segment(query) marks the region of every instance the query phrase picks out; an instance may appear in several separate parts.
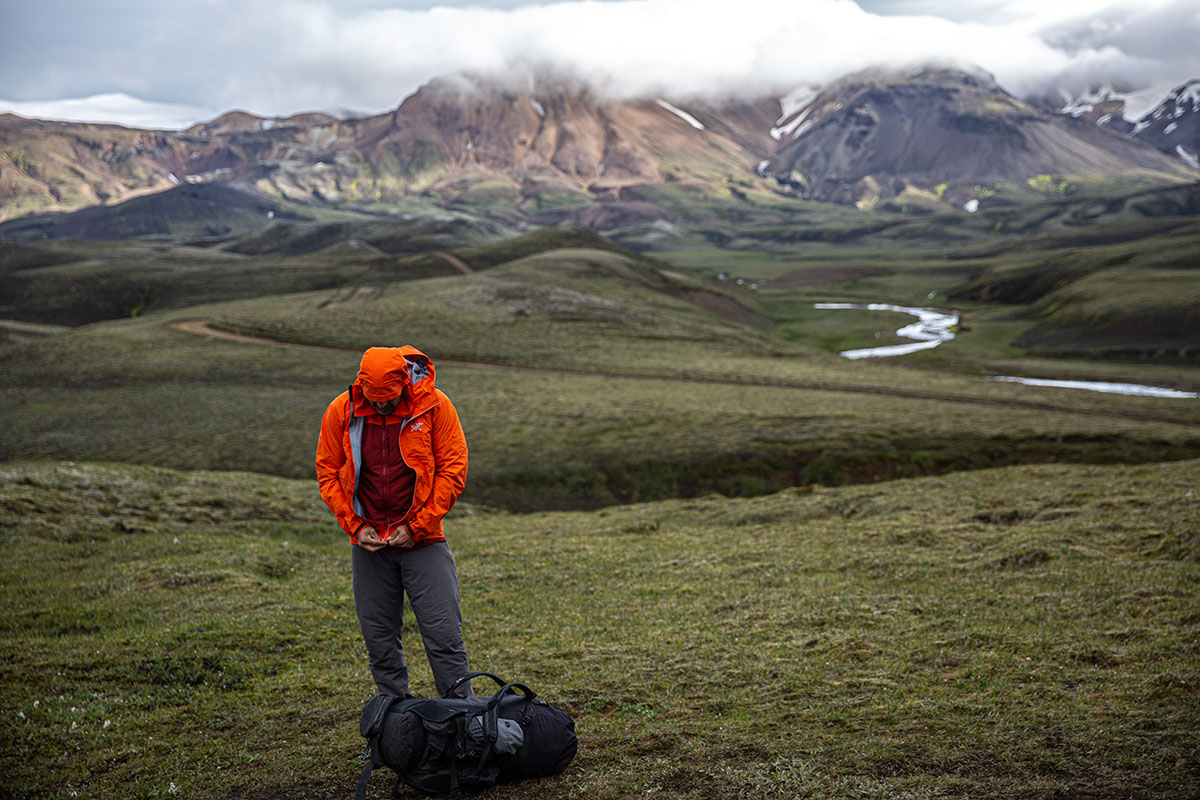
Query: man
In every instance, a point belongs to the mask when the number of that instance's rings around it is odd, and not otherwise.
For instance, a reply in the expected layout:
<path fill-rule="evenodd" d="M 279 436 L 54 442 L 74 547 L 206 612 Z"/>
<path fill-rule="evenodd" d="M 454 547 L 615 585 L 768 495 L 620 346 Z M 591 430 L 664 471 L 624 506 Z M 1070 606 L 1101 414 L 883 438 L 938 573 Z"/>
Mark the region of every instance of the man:
<path fill-rule="evenodd" d="M 331 402 L 324 415 L 316 453 L 316 468 L 321 496 L 351 539 L 354 601 L 373 677 L 381 694 L 410 697 L 407 668 L 400 639 L 405 593 L 412 604 L 439 694 L 444 694 L 457 679 L 468 674 L 468 661 L 462 637 L 459 589 L 454 561 L 444 537 L 442 520 L 464 489 L 469 454 L 455 407 L 435 385 L 434 365 L 426 355 L 410 345 L 398 348 L 374 347 L 364 353 L 355 383 Z M 464 697 L 471 694 L 469 682 L 455 691 Z"/>

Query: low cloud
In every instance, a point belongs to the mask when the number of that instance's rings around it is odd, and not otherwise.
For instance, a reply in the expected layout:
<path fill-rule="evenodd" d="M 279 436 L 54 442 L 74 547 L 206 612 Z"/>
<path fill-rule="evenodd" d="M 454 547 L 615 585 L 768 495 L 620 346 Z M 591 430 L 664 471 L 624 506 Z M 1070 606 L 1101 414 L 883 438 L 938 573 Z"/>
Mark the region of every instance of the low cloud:
<path fill-rule="evenodd" d="M 43 101 L 15 101 L 0 99 L 0 113 L 13 113 L 21 116 L 52 120 L 90 122 L 104 124 L 117 124 L 132 127 L 156 129 L 178 129 L 187 127 L 196 121 L 215 115 L 213 109 L 181 104 L 148 102 L 122 93 L 108 93 L 83 98 Z"/>
<path fill-rule="evenodd" d="M 994 74 L 1003 87 L 1023 95 L 1067 84 L 1073 88 L 1104 81 L 1134 88 L 1200 78 L 1200 10 L 1194 0 L 1151 0 L 1139 3 L 1026 0 L 989 0 L 971 20 L 940 0 L 804 0 L 616 0 L 588 0 L 495 7 L 382 8 L 377 2 L 353 2 L 339 8 L 330 0 L 209 0 L 202 23 L 192 18 L 188 37 L 159 37 L 139 47 L 138 72 L 125 80 L 108 73 L 106 88 L 201 109 L 243 108 L 269 116 L 311 110 L 377 112 L 392 108 L 432 76 L 463 70 L 506 76 L 550 64 L 613 94 L 662 94 L 683 99 L 690 95 L 780 92 L 801 83 L 824 82 L 851 71 L 875 65 L 906 66 L 931 61 L 979 65 Z M 70 92 L 64 70 L 39 75 L 35 66 L 29 84 Z"/>

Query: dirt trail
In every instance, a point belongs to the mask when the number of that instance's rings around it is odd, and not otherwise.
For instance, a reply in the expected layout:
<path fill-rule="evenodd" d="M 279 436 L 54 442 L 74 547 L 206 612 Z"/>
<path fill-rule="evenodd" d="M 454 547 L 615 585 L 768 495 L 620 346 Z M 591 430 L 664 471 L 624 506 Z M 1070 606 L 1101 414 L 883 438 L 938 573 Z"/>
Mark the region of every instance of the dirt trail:
<path fill-rule="evenodd" d="M 471 274 L 475 271 L 461 259 L 450 253 L 442 251 L 435 251 L 433 255 L 438 256 L 453 266 L 459 271 L 464 274 Z"/>
<path fill-rule="evenodd" d="M 166 324 L 167 327 L 187 333 L 230 342 L 310 349 L 345 351 L 341 348 L 295 343 L 235 333 L 214 328 L 209 325 L 207 319 L 189 319 L 173 321 Z"/>
<path fill-rule="evenodd" d="M 814 383 L 808 384 L 793 383 L 781 384 L 764 381 L 678 376 L 670 376 L 549 368 L 456 360 L 440 358 L 435 362 L 440 365 L 468 367 L 501 371 L 596 377 L 630 380 L 647 380 L 770 388 L 797 391 L 876 395 L 990 407 L 1046 411 L 1065 414 L 1122 418 L 1143 421 L 1164 422 L 1158 414 L 1150 413 L 1112 412 L 1088 409 L 1073 409 L 1050 404 L 961 397 L 874 387 L 864 387 Z M 167 327 L 187 333 L 231 342 L 354 353 L 361 353 L 359 349 L 305 344 L 239 334 L 211 327 L 206 319 L 189 319 L 166 323 Z M 1191 427 L 1200 427 L 1200 421 L 1169 420 L 1168 423 Z"/>

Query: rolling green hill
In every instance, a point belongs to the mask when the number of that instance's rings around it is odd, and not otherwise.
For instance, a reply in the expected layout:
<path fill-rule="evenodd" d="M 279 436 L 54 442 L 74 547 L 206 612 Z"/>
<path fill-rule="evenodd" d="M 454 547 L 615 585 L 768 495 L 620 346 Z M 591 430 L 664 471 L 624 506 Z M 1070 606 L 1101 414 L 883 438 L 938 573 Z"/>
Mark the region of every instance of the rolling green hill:
<path fill-rule="evenodd" d="M 274 223 L 245 236 L 189 243 L 167 237 L 114 242 L 68 239 L 32 244 L 0 241 L 0 268 L 5 279 L 0 301 L 0 318 L 74 325 L 221 300 L 307 290 L 336 288 L 358 279 L 384 277 L 390 281 L 456 273 L 454 265 L 438 255 L 413 259 L 411 254 L 478 245 L 501 238 L 502 230 L 489 223 L 442 214 L 399 218 Z"/>

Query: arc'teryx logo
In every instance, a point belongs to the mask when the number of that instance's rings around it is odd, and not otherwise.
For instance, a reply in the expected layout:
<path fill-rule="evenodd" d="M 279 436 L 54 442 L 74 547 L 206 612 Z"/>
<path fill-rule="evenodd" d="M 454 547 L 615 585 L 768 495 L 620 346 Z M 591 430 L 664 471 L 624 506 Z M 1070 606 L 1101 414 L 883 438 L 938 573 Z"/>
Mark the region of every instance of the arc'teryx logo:
<path fill-rule="evenodd" d="M 419 432 L 423 431 L 425 423 L 421 421 L 411 424 L 411 429 Z"/>

